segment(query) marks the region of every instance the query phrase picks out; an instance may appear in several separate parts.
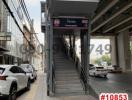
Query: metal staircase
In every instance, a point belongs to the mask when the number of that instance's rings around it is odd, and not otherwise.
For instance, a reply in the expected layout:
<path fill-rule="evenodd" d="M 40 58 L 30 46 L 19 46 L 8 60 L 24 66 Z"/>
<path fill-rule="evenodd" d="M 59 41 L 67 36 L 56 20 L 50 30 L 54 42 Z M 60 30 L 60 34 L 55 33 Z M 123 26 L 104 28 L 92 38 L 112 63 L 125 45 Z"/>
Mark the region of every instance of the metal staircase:
<path fill-rule="evenodd" d="M 58 54 L 54 54 L 55 71 L 55 95 L 64 96 L 69 95 L 73 96 L 74 95 L 84 95 L 85 93 L 81 82 L 78 74 L 75 67 L 73 62 L 67 58 L 65 54 L 61 53 L 56 53 Z"/>

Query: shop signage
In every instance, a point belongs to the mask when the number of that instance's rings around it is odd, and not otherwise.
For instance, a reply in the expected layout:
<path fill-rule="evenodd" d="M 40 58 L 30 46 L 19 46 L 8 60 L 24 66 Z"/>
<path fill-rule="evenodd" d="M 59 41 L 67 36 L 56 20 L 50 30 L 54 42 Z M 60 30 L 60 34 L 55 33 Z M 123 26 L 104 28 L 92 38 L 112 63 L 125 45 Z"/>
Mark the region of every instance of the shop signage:
<path fill-rule="evenodd" d="M 54 29 L 60 28 L 65 29 L 88 29 L 88 19 L 84 18 L 71 18 L 67 17 L 69 18 L 53 18 L 53 25 Z"/>

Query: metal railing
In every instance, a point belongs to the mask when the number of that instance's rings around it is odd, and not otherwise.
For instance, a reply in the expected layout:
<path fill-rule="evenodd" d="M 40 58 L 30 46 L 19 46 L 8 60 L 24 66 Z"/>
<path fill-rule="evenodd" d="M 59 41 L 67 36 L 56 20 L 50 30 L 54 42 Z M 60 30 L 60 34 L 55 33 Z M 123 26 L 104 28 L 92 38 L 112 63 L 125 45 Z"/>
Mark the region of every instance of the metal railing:
<path fill-rule="evenodd" d="M 55 65 L 53 60 L 52 71 L 52 93 L 55 93 Z"/>

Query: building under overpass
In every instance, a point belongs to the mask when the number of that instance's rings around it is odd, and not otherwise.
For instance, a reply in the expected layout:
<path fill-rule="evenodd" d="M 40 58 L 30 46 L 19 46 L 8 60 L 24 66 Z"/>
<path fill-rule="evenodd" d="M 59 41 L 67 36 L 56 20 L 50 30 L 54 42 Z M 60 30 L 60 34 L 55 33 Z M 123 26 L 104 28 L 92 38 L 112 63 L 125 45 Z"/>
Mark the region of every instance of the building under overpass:
<path fill-rule="evenodd" d="M 42 22 L 42 30 L 45 34 L 45 44 L 46 56 L 47 75 L 47 82 L 48 92 L 47 90 L 48 95 L 68 94 L 85 94 L 89 93 L 89 74 L 88 76 L 89 68 L 88 70 L 89 62 L 89 46 L 90 34 L 93 36 L 104 36 L 108 37 L 109 36 L 111 40 L 112 50 L 111 54 L 112 58 L 112 63 L 113 65 L 117 65 L 123 69 L 121 70 L 125 72 L 128 71 L 132 71 L 131 62 L 130 41 L 130 36 L 132 24 L 131 14 L 132 10 L 132 1 L 130 0 L 99 0 L 101 1 L 95 0 L 48 0 L 45 2 L 41 2 Z M 75 56 L 75 43 L 76 37 L 80 37 L 81 41 L 81 60 L 80 64 L 76 64 L 78 62 L 78 61 Z M 67 49 L 64 40 L 65 37 L 68 37 L 70 45 Z M 64 53 L 69 54 L 68 57 L 69 61 L 72 59 L 72 60 L 75 64 L 70 64 L 72 63 L 67 61 L 65 57 L 67 57 Z M 71 79 L 77 77 L 75 72 L 72 70 L 77 70 L 79 77 L 73 81 Z M 78 82 L 77 79 L 79 80 L 80 79 L 82 83 L 83 90 L 83 92 L 80 84 L 74 84 Z M 71 85 L 66 85 L 63 82 L 71 81 L 73 82 L 69 84 Z M 75 77 L 70 78 L 66 75 L 68 74 Z M 82 25 L 82 26 L 77 25 L 78 20 Z M 75 69 L 70 66 L 73 66 L 75 65 Z M 63 53 L 60 54 L 60 51 L 63 51 Z M 59 53 L 57 52 L 55 51 L 59 51 Z M 71 73 L 69 73 L 70 71 L 71 69 Z M 77 85 L 77 87 L 74 86 Z M 57 49 L 60 48 L 62 49 Z M 58 77 L 61 76 L 63 77 Z"/>

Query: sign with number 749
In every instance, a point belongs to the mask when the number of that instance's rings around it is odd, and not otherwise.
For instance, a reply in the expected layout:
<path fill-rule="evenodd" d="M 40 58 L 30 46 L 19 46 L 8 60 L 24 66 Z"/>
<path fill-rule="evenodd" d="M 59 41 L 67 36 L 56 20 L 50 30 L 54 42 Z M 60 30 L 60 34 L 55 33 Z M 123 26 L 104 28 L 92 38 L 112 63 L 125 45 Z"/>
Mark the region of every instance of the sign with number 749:
<path fill-rule="evenodd" d="M 112 48 L 110 44 L 104 44 L 106 45 L 100 44 L 96 46 L 94 45 L 96 44 L 90 44 L 90 53 L 94 52 L 92 51 L 95 50 L 95 52 L 101 55 L 105 53 L 106 54 L 110 54 L 112 50 Z"/>

